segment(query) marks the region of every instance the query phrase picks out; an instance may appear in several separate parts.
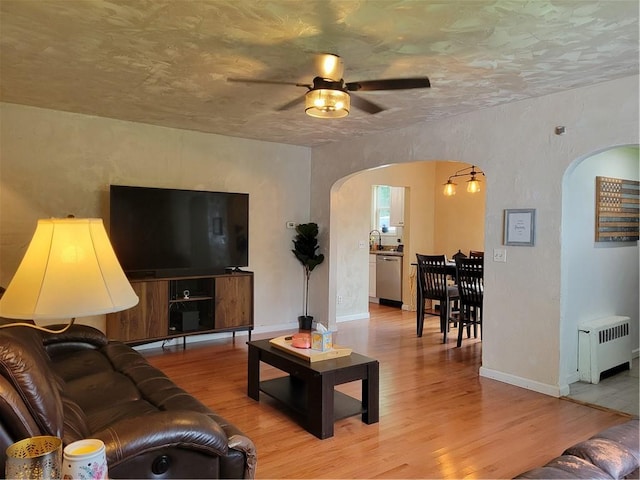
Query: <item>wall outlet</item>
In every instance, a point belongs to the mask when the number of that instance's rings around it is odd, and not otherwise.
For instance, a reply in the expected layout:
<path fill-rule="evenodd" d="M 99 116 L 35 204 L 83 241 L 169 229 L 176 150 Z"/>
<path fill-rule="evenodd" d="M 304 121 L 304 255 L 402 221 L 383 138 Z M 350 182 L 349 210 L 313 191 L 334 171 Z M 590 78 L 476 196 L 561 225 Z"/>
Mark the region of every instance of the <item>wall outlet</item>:
<path fill-rule="evenodd" d="M 367 248 L 368 243 L 364 240 L 360 240 L 359 243 L 359 247 L 360 249 L 364 249 Z"/>
<path fill-rule="evenodd" d="M 296 226 L 295 222 L 291 221 L 287 221 L 286 224 L 286 228 L 289 229 L 295 229 L 296 227 Z"/>
<path fill-rule="evenodd" d="M 342 304 L 343 302 L 343 297 L 340 295 L 338 295 L 337 298 L 337 304 Z"/>

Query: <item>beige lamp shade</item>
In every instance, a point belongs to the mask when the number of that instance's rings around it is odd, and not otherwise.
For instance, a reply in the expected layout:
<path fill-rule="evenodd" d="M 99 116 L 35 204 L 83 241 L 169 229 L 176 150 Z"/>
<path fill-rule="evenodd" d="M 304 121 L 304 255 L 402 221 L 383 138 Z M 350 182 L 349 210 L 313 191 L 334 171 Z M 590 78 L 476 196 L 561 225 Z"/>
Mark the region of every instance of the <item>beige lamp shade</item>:
<path fill-rule="evenodd" d="M 41 320 L 74 318 L 116 312 L 137 305 L 138 299 L 123 271 L 112 248 L 101 219 L 86 219 L 66 218 L 39 220 L 33 237 L 19 268 L 0 300 L 0 316 L 8 318 Z"/>

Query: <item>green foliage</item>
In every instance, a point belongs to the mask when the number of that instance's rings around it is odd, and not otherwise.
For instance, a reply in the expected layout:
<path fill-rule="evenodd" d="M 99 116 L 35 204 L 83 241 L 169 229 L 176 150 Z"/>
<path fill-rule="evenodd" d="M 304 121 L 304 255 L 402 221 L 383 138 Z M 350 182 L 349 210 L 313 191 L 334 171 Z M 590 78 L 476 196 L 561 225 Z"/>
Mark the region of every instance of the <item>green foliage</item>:
<path fill-rule="evenodd" d="M 304 304 L 304 315 L 308 317 L 309 289 L 309 281 L 311 272 L 324 261 L 324 255 L 316 253 L 319 248 L 317 237 L 319 232 L 318 225 L 315 223 L 297 224 L 296 229 L 297 234 L 293 240 L 294 248 L 292 252 L 302 265 L 304 269 L 305 277 L 305 286 L 303 302 Z"/>
<path fill-rule="evenodd" d="M 297 235 L 293 240 L 294 246 L 293 253 L 303 266 L 307 274 L 324 261 L 324 255 L 316 253 L 319 248 L 317 237 L 319 232 L 317 223 L 308 223 L 306 224 L 300 224 L 296 226 Z"/>

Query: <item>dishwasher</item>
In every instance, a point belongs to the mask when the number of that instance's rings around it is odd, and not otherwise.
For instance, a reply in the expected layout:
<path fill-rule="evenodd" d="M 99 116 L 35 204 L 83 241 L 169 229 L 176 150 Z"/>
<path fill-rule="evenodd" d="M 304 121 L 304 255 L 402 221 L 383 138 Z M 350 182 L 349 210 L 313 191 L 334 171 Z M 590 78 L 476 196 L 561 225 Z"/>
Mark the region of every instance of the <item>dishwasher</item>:
<path fill-rule="evenodd" d="M 395 302 L 402 302 L 402 263 L 403 257 L 399 255 L 392 255 L 378 254 L 376 260 L 376 296 L 382 300 L 389 300 Z"/>

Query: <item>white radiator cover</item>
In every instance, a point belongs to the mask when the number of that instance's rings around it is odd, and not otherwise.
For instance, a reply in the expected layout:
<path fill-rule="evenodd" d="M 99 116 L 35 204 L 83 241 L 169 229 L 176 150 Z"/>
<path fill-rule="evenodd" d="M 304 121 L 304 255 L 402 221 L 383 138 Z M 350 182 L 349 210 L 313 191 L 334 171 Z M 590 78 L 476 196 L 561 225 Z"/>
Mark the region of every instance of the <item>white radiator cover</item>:
<path fill-rule="evenodd" d="M 578 347 L 579 355 L 579 380 L 599 384 L 601 372 L 628 363 L 630 369 L 632 365 L 632 357 L 630 331 L 630 318 L 626 316 L 612 316 L 585 322 L 579 325 L 579 343 Z"/>

